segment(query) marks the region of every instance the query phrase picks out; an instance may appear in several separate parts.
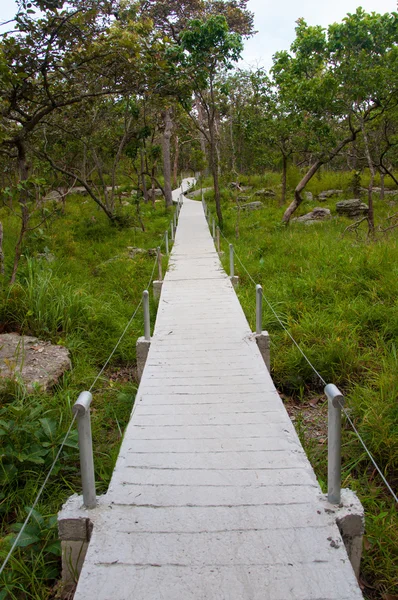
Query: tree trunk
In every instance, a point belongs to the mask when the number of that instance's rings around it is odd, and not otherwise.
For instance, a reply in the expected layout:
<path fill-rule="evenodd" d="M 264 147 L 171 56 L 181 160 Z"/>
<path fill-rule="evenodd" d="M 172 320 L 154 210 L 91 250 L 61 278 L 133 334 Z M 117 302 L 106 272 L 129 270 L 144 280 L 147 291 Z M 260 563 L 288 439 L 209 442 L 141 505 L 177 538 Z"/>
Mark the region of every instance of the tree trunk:
<path fill-rule="evenodd" d="M 211 123 L 210 130 L 210 159 L 212 175 L 213 179 L 215 203 L 219 226 L 222 230 L 223 226 L 223 219 L 222 215 L 220 195 L 219 182 L 219 176 L 218 159 L 216 143 L 214 128 Z"/>
<path fill-rule="evenodd" d="M 173 185 L 174 189 L 178 188 L 178 174 L 179 154 L 179 138 L 177 134 L 175 137 L 175 150 L 173 168 Z"/>
<path fill-rule="evenodd" d="M 367 160 L 368 166 L 370 173 L 370 179 L 368 189 L 368 204 L 369 208 L 368 217 L 368 227 L 369 235 L 373 237 L 375 228 L 374 221 L 373 192 L 373 187 L 375 176 L 375 170 L 372 158 L 370 152 L 368 138 L 365 126 L 363 119 L 360 120 L 361 127 L 364 143 L 365 155 Z"/>
<path fill-rule="evenodd" d="M 286 200 L 286 196 L 287 174 L 287 157 L 284 152 L 283 154 L 282 152 L 282 186 L 281 193 L 280 206 L 284 205 Z"/>
<path fill-rule="evenodd" d="M 4 261 L 3 242 L 3 226 L 1 222 L 0 223 L 0 274 L 4 274 Z"/>
<path fill-rule="evenodd" d="M 231 171 L 232 173 L 237 175 L 236 166 L 236 157 L 235 146 L 233 130 L 233 121 L 232 110 L 230 110 L 229 129 L 230 136 L 231 150 Z"/>
<path fill-rule="evenodd" d="M 199 127 L 200 135 L 199 133 L 200 141 L 200 145 L 204 160 L 206 158 L 206 137 L 204 133 L 205 127 L 205 120 L 204 111 L 200 100 L 196 94 L 195 96 L 195 102 L 198 118 Z M 208 174 L 208 169 L 206 166 L 204 174 L 205 178 Z"/>
<path fill-rule="evenodd" d="M 171 207 L 173 203 L 172 200 L 171 177 L 171 160 L 170 143 L 173 125 L 171 117 L 171 109 L 167 108 L 163 113 L 164 123 L 164 129 L 162 141 L 163 159 L 164 188 L 166 207 Z"/>
<path fill-rule="evenodd" d="M 144 148 L 141 148 L 140 152 L 141 160 L 141 178 L 143 194 L 144 202 L 147 203 L 149 199 L 148 194 L 146 182 L 146 177 L 145 172 L 146 174 L 145 156 L 145 152 Z"/>
<path fill-rule="evenodd" d="M 303 200 L 300 194 L 311 179 L 322 165 L 330 161 L 348 144 L 355 141 L 357 135 L 360 130 L 360 128 L 355 129 L 351 128 L 351 135 L 340 142 L 329 154 L 327 158 L 318 159 L 309 169 L 297 186 L 294 193 L 294 199 L 285 212 L 283 216 L 282 222 L 288 224 L 292 215 L 301 203 Z"/>
<path fill-rule="evenodd" d="M 18 158 L 17 161 L 18 165 L 19 179 L 19 183 L 23 185 L 20 194 L 19 201 L 21 212 L 21 225 L 19 234 L 15 248 L 14 261 L 10 284 L 11 286 L 15 281 L 16 276 L 22 252 L 22 246 L 25 235 L 28 228 L 29 216 L 27 182 L 29 175 L 29 169 L 26 156 L 26 150 L 22 140 L 17 143 Z"/>

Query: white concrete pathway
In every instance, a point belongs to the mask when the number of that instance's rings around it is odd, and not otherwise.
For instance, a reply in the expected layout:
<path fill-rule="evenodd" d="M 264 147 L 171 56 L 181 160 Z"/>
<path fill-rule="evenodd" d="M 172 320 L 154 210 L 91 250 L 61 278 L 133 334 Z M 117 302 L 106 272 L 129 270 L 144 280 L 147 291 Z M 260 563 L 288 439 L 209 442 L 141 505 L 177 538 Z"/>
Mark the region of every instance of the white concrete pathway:
<path fill-rule="evenodd" d="M 337 527 L 317 484 L 314 474 L 261 357 L 233 288 L 221 266 L 205 221 L 201 203 L 184 199 L 175 243 L 161 297 L 154 335 L 132 418 L 128 426 L 108 493 L 103 499 L 74 600 L 358 600 L 362 598 Z"/>

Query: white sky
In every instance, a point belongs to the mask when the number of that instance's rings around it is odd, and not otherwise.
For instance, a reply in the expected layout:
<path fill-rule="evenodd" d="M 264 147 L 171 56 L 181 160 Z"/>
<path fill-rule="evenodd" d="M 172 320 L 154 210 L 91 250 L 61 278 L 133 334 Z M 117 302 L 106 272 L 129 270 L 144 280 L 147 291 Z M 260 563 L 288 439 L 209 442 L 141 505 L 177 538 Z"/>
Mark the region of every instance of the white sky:
<path fill-rule="evenodd" d="M 353 13 L 359 5 L 368 13 L 372 12 L 385 13 L 397 10 L 397 0 L 279 0 L 249 0 L 248 7 L 255 15 L 255 28 L 258 32 L 251 40 L 246 40 L 242 66 L 264 67 L 268 70 L 272 64 L 272 57 L 275 52 L 281 50 L 288 50 L 295 37 L 295 21 L 302 16 L 309 25 L 321 25 L 325 27 L 329 24 L 343 19 L 347 13 Z"/>
<path fill-rule="evenodd" d="M 255 29 L 259 32 L 251 39 L 246 41 L 241 66 L 245 68 L 249 66 L 271 68 L 273 54 L 280 50 L 288 49 L 295 36 L 295 21 L 302 16 L 311 25 L 321 25 L 325 27 L 329 24 L 337 21 L 341 21 L 348 12 L 354 12 L 359 5 L 367 12 L 376 12 L 383 13 L 397 10 L 397 0 L 299 0 L 255 0 L 249 0 L 248 7 L 255 15 Z M 10 19 L 15 15 L 15 0 L 0 0 L 0 22 Z"/>

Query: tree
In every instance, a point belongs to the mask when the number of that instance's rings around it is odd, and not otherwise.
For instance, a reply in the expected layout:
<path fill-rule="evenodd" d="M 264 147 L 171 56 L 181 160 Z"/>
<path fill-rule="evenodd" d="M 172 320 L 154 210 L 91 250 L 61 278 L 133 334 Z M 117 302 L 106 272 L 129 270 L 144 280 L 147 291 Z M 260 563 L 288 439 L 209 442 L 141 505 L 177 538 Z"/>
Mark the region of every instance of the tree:
<path fill-rule="evenodd" d="M 190 22 L 186 30 L 182 32 L 179 44 L 171 46 L 168 53 L 169 66 L 173 79 L 178 82 L 178 86 L 180 101 L 195 125 L 205 138 L 209 146 L 210 166 L 213 178 L 216 209 L 220 228 L 223 224 L 220 196 L 219 175 L 217 117 L 218 75 L 222 69 L 231 69 L 233 62 L 238 60 L 243 47 L 241 38 L 239 34 L 229 32 L 227 22 L 223 16 L 218 15 L 203 21 L 196 19 Z M 201 122 L 195 109 L 195 103 L 191 97 L 192 92 L 198 97 L 204 110 L 205 118 L 205 124 Z"/>
<path fill-rule="evenodd" d="M 341 24 L 332 24 L 327 33 L 320 27 L 309 27 L 301 18 L 296 28 L 296 39 L 291 47 L 291 54 L 284 52 L 276 54 L 272 71 L 281 99 L 293 110 L 301 113 L 308 134 L 311 138 L 310 148 L 313 159 L 307 171 L 295 189 L 295 198 L 283 215 L 283 222 L 288 223 L 292 214 L 302 202 L 301 192 L 320 167 L 333 159 L 361 133 L 366 136 L 366 125 L 396 104 L 398 86 L 396 69 L 398 20 L 395 13 L 383 15 L 367 15 L 361 8 L 353 15 L 348 15 Z M 372 231 L 374 226 L 372 205 L 370 196 L 369 227 Z"/>

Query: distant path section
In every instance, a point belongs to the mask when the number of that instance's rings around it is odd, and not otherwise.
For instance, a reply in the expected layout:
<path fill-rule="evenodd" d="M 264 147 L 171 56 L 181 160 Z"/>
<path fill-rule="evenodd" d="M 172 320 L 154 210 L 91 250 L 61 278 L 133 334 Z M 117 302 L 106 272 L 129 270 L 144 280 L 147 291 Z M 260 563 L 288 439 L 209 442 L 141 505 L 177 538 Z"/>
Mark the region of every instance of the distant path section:
<path fill-rule="evenodd" d="M 286 411 L 262 359 L 230 280 L 222 268 L 207 226 L 201 203 L 184 198 L 168 272 L 164 281 L 153 338 L 131 420 L 126 430 L 109 491 L 102 499 L 90 544 L 74 600 L 358 600 L 362 597 L 337 527 Z"/>

